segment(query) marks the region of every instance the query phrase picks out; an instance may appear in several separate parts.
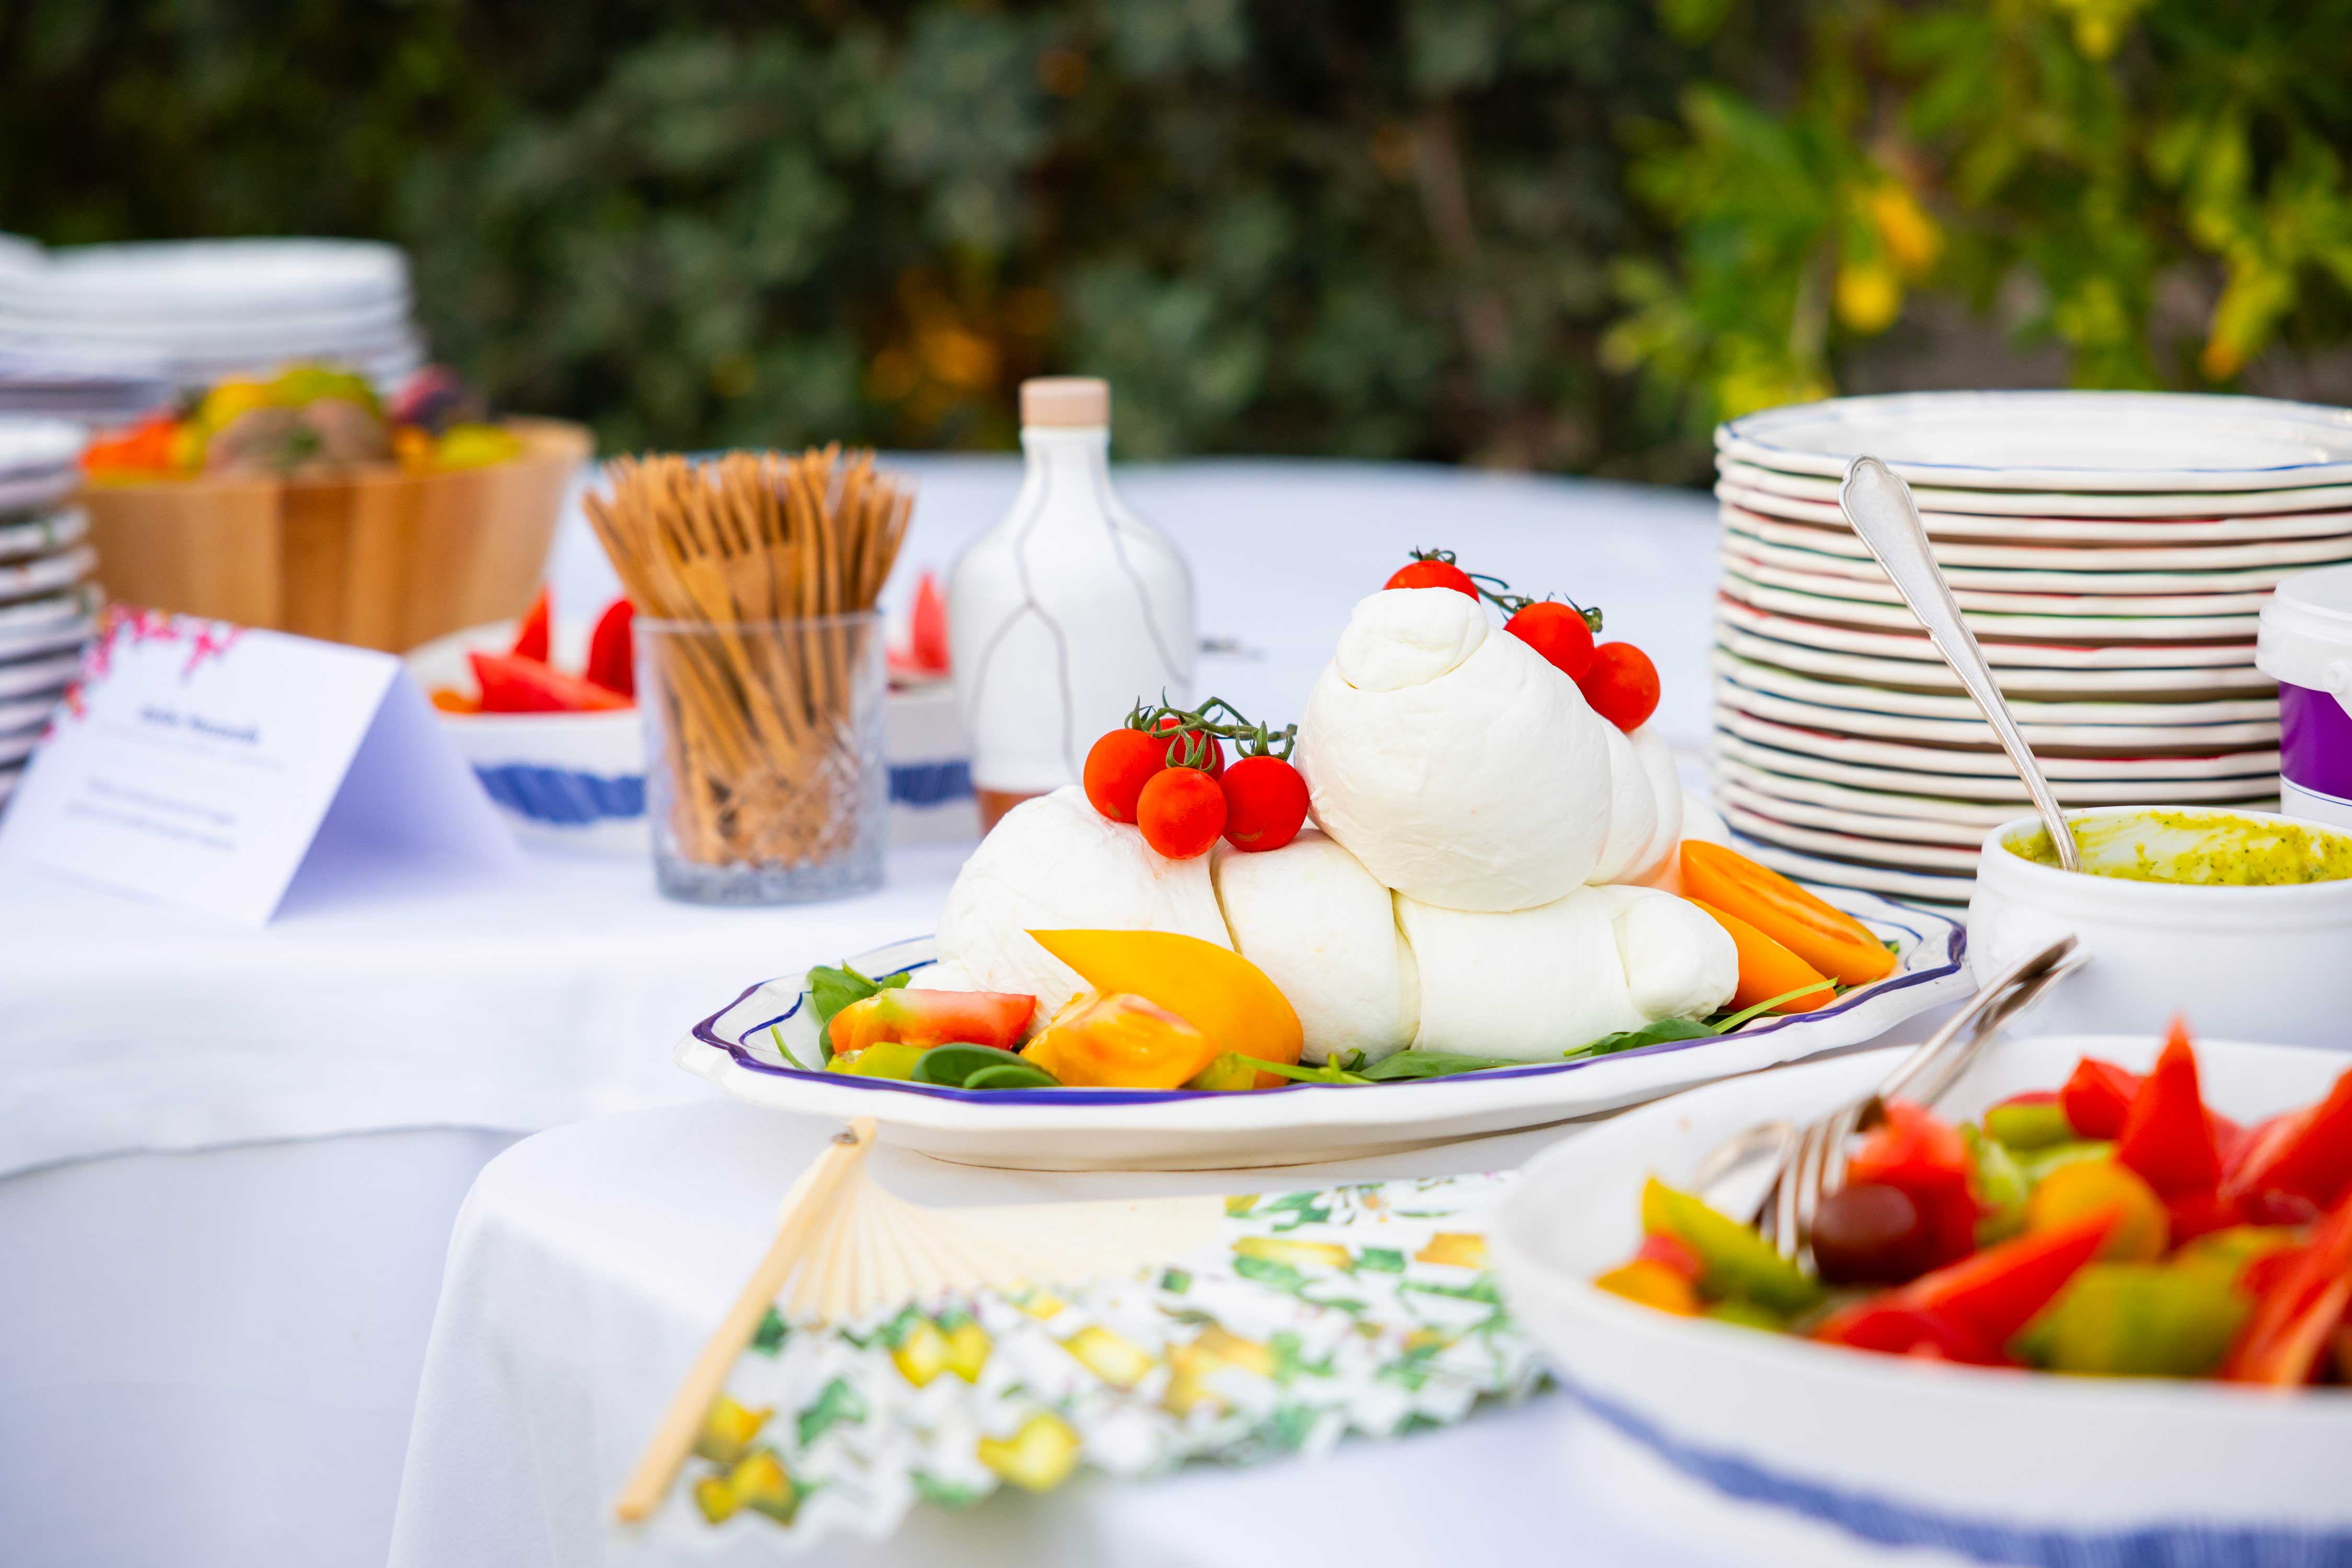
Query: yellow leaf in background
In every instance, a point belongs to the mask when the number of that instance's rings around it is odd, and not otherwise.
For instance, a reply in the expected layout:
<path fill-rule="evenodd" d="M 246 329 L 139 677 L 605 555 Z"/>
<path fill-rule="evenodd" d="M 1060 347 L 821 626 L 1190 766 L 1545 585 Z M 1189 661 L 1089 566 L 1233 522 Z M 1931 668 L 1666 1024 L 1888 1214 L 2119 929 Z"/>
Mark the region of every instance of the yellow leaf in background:
<path fill-rule="evenodd" d="M 1473 1268 L 1484 1268 L 1488 1261 L 1486 1237 L 1481 1234 L 1440 1232 L 1433 1235 L 1423 1249 L 1415 1255 L 1415 1260 L 1425 1263 L 1449 1265 Z"/>
<path fill-rule="evenodd" d="M 2102 61 L 2111 56 L 2137 15 L 2144 8 L 2148 0 L 2052 0 L 2053 8 L 2070 18 L 2076 47 L 2086 58 Z"/>
<path fill-rule="evenodd" d="M 1301 1241 L 1272 1237 L 1243 1237 L 1232 1245 L 1236 1255 L 1269 1262 L 1291 1264 L 1310 1264 L 1345 1269 L 1351 1263 L 1351 1256 L 1346 1247 L 1332 1243 Z"/>
<path fill-rule="evenodd" d="M 723 1393 L 712 1403 L 695 1447 L 695 1452 L 715 1462 L 730 1465 L 743 1455 L 772 1413 L 772 1408 L 749 1409 Z"/>
<path fill-rule="evenodd" d="M 917 1388 L 924 1387 L 950 1367 L 951 1353 L 949 1339 L 931 1321 L 925 1320 L 891 1353 L 892 1360 L 907 1381 Z"/>
<path fill-rule="evenodd" d="M 1062 1342 L 1070 1354 L 1108 1384 L 1122 1390 L 1132 1389 L 1155 1366 L 1154 1357 L 1110 1330 L 1091 1325 Z"/>
<path fill-rule="evenodd" d="M 1891 259 L 1903 275 L 1915 280 L 1930 271 L 1944 250 L 1945 240 L 1940 226 L 1925 212 L 1906 184 L 1889 179 L 1874 187 L 1864 200 L 1866 212 Z"/>
<path fill-rule="evenodd" d="M 959 1324 L 947 1337 L 948 1351 L 947 1368 L 968 1384 L 975 1384 L 992 1350 L 992 1342 L 977 1322 L 967 1319 Z"/>
<path fill-rule="evenodd" d="M 1714 386 L 1719 416 L 1727 419 L 1768 408 L 1822 399 L 1835 395 L 1833 385 L 1819 376 L 1806 374 L 1782 363 L 1759 362 L 1738 363 L 1717 377 Z"/>
<path fill-rule="evenodd" d="M 982 1438 L 975 1450 L 981 1462 L 1005 1479 L 1034 1492 L 1048 1491 L 1066 1479 L 1076 1467 L 1082 1445 L 1076 1434 L 1066 1422 L 1050 1413 L 1041 1413 L 1028 1419 L 1012 1439 Z"/>
<path fill-rule="evenodd" d="M 1866 335 L 1884 331 L 1898 316 L 1904 297 L 1903 282 L 1892 268 L 1874 263 L 1840 265 L 1833 288 L 1837 318 L 1848 330 Z"/>

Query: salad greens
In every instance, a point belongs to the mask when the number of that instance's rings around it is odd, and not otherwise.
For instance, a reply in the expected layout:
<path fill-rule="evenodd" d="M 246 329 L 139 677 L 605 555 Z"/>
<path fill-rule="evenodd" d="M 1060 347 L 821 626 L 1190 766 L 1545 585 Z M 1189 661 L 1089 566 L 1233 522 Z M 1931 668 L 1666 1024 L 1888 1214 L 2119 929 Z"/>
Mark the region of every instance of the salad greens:
<path fill-rule="evenodd" d="M 1259 1071 L 1297 1082 L 1356 1086 L 1420 1080 L 1506 1068 L 1534 1066 L 1540 1062 L 1409 1049 L 1367 1065 L 1360 1051 L 1350 1051 L 1319 1067 L 1256 1061 Z M 1057 1087 L 1058 1080 L 1028 1058 L 992 1047 L 960 1042 L 933 1047 L 915 1063 L 911 1081 L 974 1090 Z M 1659 1019 L 1632 1030 L 1620 1031 L 1564 1052 L 1560 1060 L 1580 1060 L 1672 1042 L 1706 1038 L 1729 1033 L 1783 1003 L 1836 984 L 1825 979 L 1748 1007 L 1706 1020 Z M 906 986 L 908 976 L 902 973 L 876 981 L 845 963 L 809 971 L 808 995 L 824 1063 L 832 1062 L 828 1025 L 839 1010 L 881 991 Z M 771 1030 L 779 1051 L 794 1068 L 808 1070 L 785 1047 L 779 1028 Z"/>

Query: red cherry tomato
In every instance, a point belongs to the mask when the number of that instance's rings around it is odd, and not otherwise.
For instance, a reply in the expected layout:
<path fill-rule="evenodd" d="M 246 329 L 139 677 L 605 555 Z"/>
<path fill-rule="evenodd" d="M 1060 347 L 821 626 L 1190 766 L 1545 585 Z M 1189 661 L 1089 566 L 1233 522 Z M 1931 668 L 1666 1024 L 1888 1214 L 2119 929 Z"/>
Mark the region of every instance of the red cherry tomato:
<path fill-rule="evenodd" d="M 1660 697 L 1660 684 L 1654 663 L 1639 648 L 1629 643 L 1604 643 L 1595 648 L 1591 664 L 1577 683 L 1592 710 L 1628 733 L 1640 727 L 1655 711 Z"/>
<path fill-rule="evenodd" d="M 1519 638 L 1574 681 L 1582 679 L 1594 661 L 1595 648 L 1592 634 L 1581 613 L 1570 605 L 1547 601 L 1527 605 L 1509 618 L 1505 629 Z"/>
<path fill-rule="evenodd" d="M 1226 800 L 1217 780 L 1200 769 L 1169 766 L 1150 777 L 1139 798 L 1137 820 L 1148 845 L 1170 859 L 1189 859 L 1205 853 L 1221 834 L 1226 822 Z"/>
<path fill-rule="evenodd" d="M 1480 596 L 1476 585 L 1466 573 L 1451 563 L 1436 560 L 1415 560 L 1394 573 L 1383 585 L 1385 589 L 1427 588 L 1447 588 L 1467 595 L 1475 599 Z"/>
<path fill-rule="evenodd" d="M 1223 837 L 1239 851 L 1262 852 L 1278 848 L 1292 841 L 1302 826 L 1308 808 L 1308 793 L 1301 775 L 1289 762 L 1266 754 L 1238 760 L 1221 779 L 1226 811 Z"/>
<path fill-rule="evenodd" d="M 1105 818 L 1120 823 L 1135 823 L 1139 798 L 1149 779 L 1164 769 L 1168 744 L 1142 731 L 1123 727 L 1105 733 L 1088 752 L 1083 769 L 1083 786 L 1089 801 Z"/>
<path fill-rule="evenodd" d="M 1202 736 L 1208 748 L 1205 761 L 1198 763 L 1213 778 L 1221 775 L 1225 768 L 1225 757 L 1222 742 L 1213 736 Z M 1181 759 L 1182 740 L 1171 740 L 1162 747 L 1163 762 L 1168 765 L 1183 765 Z M 1180 730 L 1181 721 L 1171 714 L 1162 718 L 1155 728 L 1157 733 L 1171 733 Z"/>

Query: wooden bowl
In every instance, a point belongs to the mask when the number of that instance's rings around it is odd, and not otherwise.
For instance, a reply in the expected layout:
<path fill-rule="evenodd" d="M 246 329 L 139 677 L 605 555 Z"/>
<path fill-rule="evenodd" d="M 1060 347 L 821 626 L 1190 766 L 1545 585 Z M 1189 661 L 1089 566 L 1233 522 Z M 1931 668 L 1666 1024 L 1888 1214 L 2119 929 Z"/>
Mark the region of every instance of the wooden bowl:
<path fill-rule="evenodd" d="M 302 478 L 202 478 L 162 483 L 86 487 L 81 496 L 99 555 L 98 577 L 111 600 L 395 652 L 460 628 L 518 615 L 536 592 L 567 490 L 594 447 L 583 426 L 548 419 L 511 418 L 503 423 L 524 442 L 521 457 L 484 468 L 415 475 L 386 466 Z"/>

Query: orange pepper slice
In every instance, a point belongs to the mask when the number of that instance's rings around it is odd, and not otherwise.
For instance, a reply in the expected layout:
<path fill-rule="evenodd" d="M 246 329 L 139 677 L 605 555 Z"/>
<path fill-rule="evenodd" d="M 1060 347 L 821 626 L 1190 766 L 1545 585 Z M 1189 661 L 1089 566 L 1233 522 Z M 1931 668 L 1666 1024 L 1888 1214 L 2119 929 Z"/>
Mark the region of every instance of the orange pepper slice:
<path fill-rule="evenodd" d="M 1802 987 L 1820 984 L 1825 977 L 1802 959 L 1751 924 L 1695 897 L 1689 900 L 1721 925 L 1735 942 L 1738 959 L 1737 986 L 1729 1005 L 1741 1011 Z M 1837 999 L 1832 992 L 1823 988 L 1781 1001 L 1769 1011 L 1784 1014 L 1814 1010 Z"/>
<path fill-rule="evenodd" d="M 1778 873 L 1727 847 L 1702 840 L 1685 839 L 1680 854 L 1685 895 L 1748 923 L 1822 973 L 1849 985 L 1868 984 L 1893 973 L 1895 957 L 1862 923 Z"/>

